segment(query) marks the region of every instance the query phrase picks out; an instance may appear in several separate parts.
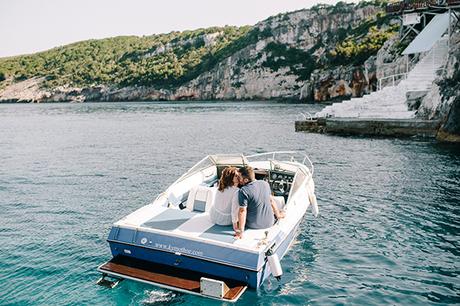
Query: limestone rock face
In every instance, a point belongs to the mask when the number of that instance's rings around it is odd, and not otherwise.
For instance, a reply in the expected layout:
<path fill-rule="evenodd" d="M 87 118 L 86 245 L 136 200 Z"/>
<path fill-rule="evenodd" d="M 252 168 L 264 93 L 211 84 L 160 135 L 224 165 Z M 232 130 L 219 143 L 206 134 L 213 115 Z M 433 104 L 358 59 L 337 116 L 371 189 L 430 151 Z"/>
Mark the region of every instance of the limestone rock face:
<path fill-rule="evenodd" d="M 240 100 L 255 99 L 289 99 L 309 101 L 313 98 L 317 101 L 325 101 L 329 99 L 342 99 L 362 95 L 367 81 L 363 81 L 363 74 L 355 79 L 352 70 L 343 71 L 338 79 L 335 71 L 318 71 L 319 77 L 313 77 L 308 80 L 299 80 L 298 76 L 293 73 L 289 67 L 282 67 L 277 70 L 268 69 L 264 64 L 272 55 L 267 46 L 271 43 L 281 44 L 305 51 L 309 51 L 317 43 L 324 32 L 335 30 L 345 24 L 353 26 L 365 19 L 375 15 L 381 9 L 374 7 L 366 7 L 353 11 L 325 16 L 325 11 L 302 10 L 285 15 L 272 17 L 255 25 L 258 31 L 272 33 L 267 37 L 233 54 L 210 71 L 203 73 L 195 79 L 176 89 L 168 99 L 200 99 L 204 100 L 217 99 L 236 99 Z M 326 90 L 327 94 L 320 94 L 313 90 L 314 87 L 323 85 L 328 76 L 334 76 Z M 317 50 L 318 55 L 322 50 Z"/>
<path fill-rule="evenodd" d="M 438 139 L 448 141 L 460 142 L 460 33 L 455 33 L 451 38 L 451 48 L 445 70 L 437 79 L 429 93 L 424 97 L 418 110 L 417 117 L 425 119 L 439 119 L 443 122 L 438 133 Z"/>
<path fill-rule="evenodd" d="M 451 142 L 460 142 L 460 96 L 457 96 L 453 101 L 450 108 L 449 112 L 437 135 L 438 140 L 446 141 Z"/>
<path fill-rule="evenodd" d="M 440 112 L 443 123 L 438 134 L 438 139 L 446 141 L 456 142 L 460 142 L 460 33 L 456 33 L 451 40 L 451 46 L 453 46 L 450 52 L 448 61 L 445 72 L 445 78 L 439 82 L 440 92 L 442 96 L 442 101 L 439 105 Z"/>
<path fill-rule="evenodd" d="M 373 63 L 368 60 L 365 65 L 369 65 L 365 68 L 373 72 L 369 75 L 371 91 L 378 88 L 377 80 L 382 79 L 380 85 L 383 87 L 392 85 L 393 81 L 391 76 L 396 75 L 401 77 L 395 81 L 399 81 L 404 73 L 408 72 L 417 63 L 419 59 L 418 55 L 413 56 L 409 59 L 408 57 L 400 55 L 401 51 L 398 46 L 399 36 L 394 36 L 386 41 L 382 47 L 378 51 Z"/>
<path fill-rule="evenodd" d="M 430 93 L 431 98 L 427 96 L 423 101 L 419 111 L 422 115 L 439 113 L 440 116 L 445 116 L 449 110 L 449 107 L 460 93 L 460 33 L 456 33 L 451 38 L 451 47 L 445 69 L 441 75 L 439 75 Z"/>
<path fill-rule="evenodd" d="M 48 98 L 49 92 L 44 91 L 40 89 L 40 85 L 44 78 L 32 78 L 16 83 L 14 83 L 7 87 L 2 91 L 0 96 L 2 101 L 9 102 L 38 102 Z"/>
<path fill-rule="evenodd" d="M 366 93 L 369 93 L 369 81 L 366 77 L 362 68 L 361 67 L 343 66 L 330 71 L 316 70 L 312 76 L 314 86 L 314 100 L 319 102 L 323 101 L 340 100 L 348 99 L 352 97 L 360 97 Z"/>
<path fill-rule="evenodd" d="M 319 7 L 317 9 L 303 10 L 271 17 L 257 24 L 253 28 L 264 34 L 255 42 L 235 52 L 209 70 L 202 73 L 193 79 L 177 87 L 164 89 L 145 86 L 117 88 L 110 85 L 101 85 L 84 88 L 65 88 L 39 89 L 40 80 L 29 80 L 29 83 L 19 82 L 16 89 L 11 86 L 0 92 L 0 101 L 109 101 L 132 100 L 214 100 L 285 99 L 307 101 L 318 101 L 341 100 L 362 95 L 369 91 L 369 81 L 365 75 L 372 75 L 375 64 L 369 63 L 370 68 L 346 66 L 330 69 L 317 69 L 312 74 L 303 72 L 309 64 L 314 66 L 325 57 L 328 50 L 335 46 L 335 30 L 347 27 L 355 27 L 365 21 L 373 18 L 383 9 L 374 5 L 348 7 L 338 12 Z M 280 46 L 291 49 L 298 53 L 308 54 L 311 58 L 305 62 L 293 62 L 282 53 L 275 49 Z M 153 47 L 151 52 L 144 54 L 146 58 L 166 52 L 172 47 L 167 43 Z M 204 35 L 203 40 L 206 45 L 212 45 L 221 34 L 217 32 Z M 321 42 L 329 40 L 332 46 L 323 46 Z M 194 43 L 185 41 L 180 43 Z"/>
<path fill-rule="evenodd" d="M 419 118 L 431 120 L 434 119 L 439 119 L 441 116 L 441 112 L 445 112 L 442 109 L 449 103 L 442 103 L 442 97 L 440 91 L 439 85 L 433 84 L 432 88 L 423 98 L 417 112 L 417 117 Z"/>

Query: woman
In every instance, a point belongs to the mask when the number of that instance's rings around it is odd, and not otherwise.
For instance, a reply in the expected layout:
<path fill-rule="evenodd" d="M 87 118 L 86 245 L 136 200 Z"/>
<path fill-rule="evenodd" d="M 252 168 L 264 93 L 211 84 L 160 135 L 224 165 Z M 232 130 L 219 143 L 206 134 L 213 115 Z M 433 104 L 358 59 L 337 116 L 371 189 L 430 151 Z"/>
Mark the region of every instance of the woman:
<path fill-rule="evenodd" d="M 218 184 L 218 191 L 215 198 L 214 204 L 210 210 L 210 217 L 212 222 L 219 225 L 233 225 L 233 229 L 237 228 L 238 214 L 238 190 L 239 190 L 238 186 L 240 182 L 240 176 L 236 167 L 226 167 L 223 171 Z"/>

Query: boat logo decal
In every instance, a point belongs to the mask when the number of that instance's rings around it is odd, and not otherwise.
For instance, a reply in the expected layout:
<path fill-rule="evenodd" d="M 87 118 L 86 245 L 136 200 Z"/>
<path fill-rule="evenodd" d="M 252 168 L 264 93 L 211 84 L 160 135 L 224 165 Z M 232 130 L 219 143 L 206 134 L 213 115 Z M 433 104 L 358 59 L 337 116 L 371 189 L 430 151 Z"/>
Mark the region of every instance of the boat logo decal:
<path fill-rule="evenodd" d="M 176 253 L 180 253 L 185 254 L 197 256 L 203 256 L 203 252 L 201 251 L 188 249 L 184 247 L 179 247 L 168 244 L 155 243 L 155 248 L 159 248 L 160 249 L 165 250 Z"/>

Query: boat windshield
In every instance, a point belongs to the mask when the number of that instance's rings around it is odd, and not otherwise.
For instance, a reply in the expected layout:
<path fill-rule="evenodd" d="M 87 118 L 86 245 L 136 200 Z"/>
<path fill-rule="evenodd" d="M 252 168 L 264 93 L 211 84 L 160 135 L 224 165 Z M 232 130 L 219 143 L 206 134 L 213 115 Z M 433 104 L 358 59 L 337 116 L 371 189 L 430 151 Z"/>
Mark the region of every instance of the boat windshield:
<path fill-rule="evenodd" d="M 248 159 L 247 161 L 246 157 L 241 154 L 220 154 L 218 155 L 210 155 L 209 157 L 213 160 L 216 165 L 247 165 L 248 163 Z"/>
<path fill-rule="evenodd" d="M 256 161 L 260 161 L 269 160 L 272 169 L 275 169 L 278 162 L 293 163 L 300 163 L 308 167 L 312 176 L 313 174 L 314 168 L 312 163 L 308 157 L 304 152 L 298 151 L 277 151 L 273 152 L 270 152 L 251 155 L 247 156 L 247 159 L 252 162 Z"/>
<path fill-rule="evenodd" d="M 207 156 L 204 158 L 187 171 L 187 172 L 178 179 L 175 183 L 179 182 L 188 177 L 198 172 L 208 168 L 211 167 L 215 166 L 215 165 L 214 161 L 209 157 L 211 156 Z"/>
<path fill-rule="evenodd" d="M 204 158 L 196 164 L 176 181 L 175 184 L 194 174 L 209 168 L 221 165 L 247 165 L 248 163 L 247 159 L 241 154 L 220 154 L 216 155 L 209 155 Z"/>
<path fill-rule="evenodd" d="M 296 173 L 293 184 L 291 188 L 289 197 L 290 199 L 294 197 L 292 196 L 299 190 L 301 186 L 305 184 L 308 177 L 300 168 Z"/>
<path fill-rule="evenodd" d="M 192 174 L 215 165 L 214 161 L 209 157 L 211 156 L 206 156 L 206 157 L 192 167 L 186 174 Z"/>

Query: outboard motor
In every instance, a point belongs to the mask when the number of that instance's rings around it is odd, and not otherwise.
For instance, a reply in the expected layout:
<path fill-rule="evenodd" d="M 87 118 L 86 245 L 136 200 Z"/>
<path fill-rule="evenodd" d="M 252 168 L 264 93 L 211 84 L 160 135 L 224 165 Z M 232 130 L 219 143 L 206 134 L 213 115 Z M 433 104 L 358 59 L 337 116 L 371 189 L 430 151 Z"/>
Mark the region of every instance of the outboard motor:
<path fill-rule="evenodd" d="M 273 253 L 272 249 L 269 249 L 266 254 L 268 263 L 273 276 L 274 276 L 279 282 L 283 273 L 279 258 L 277 254 Z"/>

